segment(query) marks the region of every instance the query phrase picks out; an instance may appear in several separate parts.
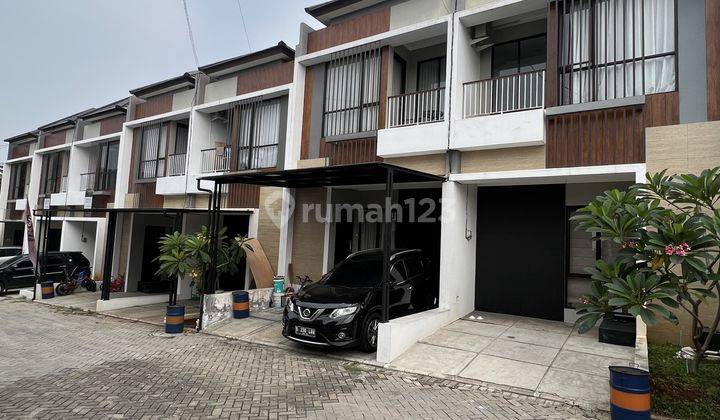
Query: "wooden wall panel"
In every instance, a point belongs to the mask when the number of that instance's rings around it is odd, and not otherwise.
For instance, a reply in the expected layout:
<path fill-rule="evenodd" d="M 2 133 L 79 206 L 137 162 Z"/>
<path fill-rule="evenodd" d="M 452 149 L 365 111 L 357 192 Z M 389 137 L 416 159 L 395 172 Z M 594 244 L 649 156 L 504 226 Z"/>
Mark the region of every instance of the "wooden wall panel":
<path fill-rule="evenodd" d="M 134 184 L 134 192 L 138 194 L 136 205 L 137 208 L 163 208 L 163 196 L 155 194 L 156 188 L 156 182 L 144 182 Z"/>
<path fill-rule="evenodd" d="M 390 63 L 389 47 L 383 47 L 381 50 L 380 90 L 379 95 L 380 100 L 379 105 L 378 125 L 378 129 L 382 129 L 386 128 L 387 101 L 388 96 L 389 74 L 389 61 Z"/>
<path fill-rule="evenodd" d="M 305 80 L 303 111 L 301 142 L 301 159 L 309 159 L 310 138 L 310 134 L 312 123 L 312 102 L 313 80 L 313 74 L 312 67 L 308 67 L 306 71 Z"/>
<path fill-rule="evenodd" d="M 336 23 L 317 31 L 308 34 L 307 51 L 310 53 L 367 37 L 388 31 L 390 27 L 390 8 L 386 7 Z"/>
<path fill-rule="evenodd" d="M 234 208 L 259 208 L 260 187 L 258 185 L 238 184 L 230 184 L 228 187 L 228 192 L 226 198 L 226 204 L 221 207 Z"/>
<path fill-rule="evenodd" d="M 706 40 L 707 48 L 706 52 L 707 68 L 707 85 L 708 91 L 707 95 L 708 107 L 708 120 L 713 121 L 720 120 L 720 18 L 720 0 L 706 0 Z"/>
<path fill-rule="evenodd" d="M 30 146 L 33 143 L 24 143 L 22 144 L 11 144 L 9 148 L 9 158 L 12 159 L 29 156 Z"/>
<path fill-rule="evenodd" d="M 145 102 L 139 103 L 136 105 L 134 117 L 136 119 L 144 118 L 172 111 L 172 105 L 173 95 L 169 93 L 148 98 Z"/>
<path fill-rule="evenodd" d="M 43 148 L 61 145 L 66 143 L 67 130 L 63 130 L 58 132 L 48 133 L 43 136 Z"/>
<path fill-rule="evenodd" d="M 237 77 L 237 95 L 241 95 L 247 93 L 282 85 L 293 82 L 294 61 L 289 62 L 268 64 L 268 65 L 242 72 Z"/>
<path fill-rule="evenodd" d="M 546 164 L 548 168 L 639 163 L 645 162 L 645 128 L 659 126 L 679 124 L 679 96 L 677 92 L 647 95 L 645 105 L 633 106 L 551 116 L 547 120 L 547 131 Z"/>
<path fill-rule="evenodd" d="M 546 71 L 546 79 L 545 102 L 547 107 L 557 106 L 558 78 L 558 29 L 556 9 L 558 3 L 552 2 L 548 5 L 547 26 L 547 48 Z"/>
<path fill-rule="evenodd" d="M 121 132 L 123 124 L 126 119 L 125 115 L 119 115 L 107 118 L 100 121 L 100 136 Z"/>
<path fill-rule="evenodd" d="M 329 142 L 321 141 L 320 156 L 329 158 L 330 165 L 343 165 L 370 162 L 382 161 L 382 159 L 376 155 L 377 141 L 375 137 L 367 138 Z"/>

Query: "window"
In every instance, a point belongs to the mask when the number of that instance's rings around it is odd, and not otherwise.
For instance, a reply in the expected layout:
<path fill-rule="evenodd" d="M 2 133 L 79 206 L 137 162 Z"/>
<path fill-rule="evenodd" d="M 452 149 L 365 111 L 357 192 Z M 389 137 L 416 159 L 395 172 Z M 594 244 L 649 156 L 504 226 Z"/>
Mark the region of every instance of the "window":
<path fill-rule="evenodd" d="M 119 141 L 101 144 L 97 169 L 97 174 L 95 178 L 95 190 L 103 191 L 113 189 L 115 185 L 115 180 L 117 169 L 119 146 Z"/>
<path fill-rule="evenodd" d="M 238 170 L 246 170 L 276 167 L 277 163 L 278 146 L 281 133 L 280 126 L 281 103 L 280 99 L 265 101 L 260 101 L 241 105 L 238 111 Z"/>
<path fill-rule="evenodd" d="M 408 277 L 413 277 L 417 276 L 421 274 L 423 269 L 422 264 L 420 257 L 416 256 L 411 256 L 406 261 L 406 265 L 408 272 Z"/>
<path fill-rule="evenodd" d="M 11 199 L 20 199 L 25 198 L 28 171 L 29 167 L 29 162 L 20 162 L 22 163 L 12 164 L 11 169 L 11 173 L 9 197 Z"/>
<path fill-rule="evenodd" d="M 403 282 L 408 279 L 406 268 L 403 261 L 398 261 L 391 266 L 390 271 L 391 281 L 397 283 Z"/>
<path fill-rule="evenodd" d="M 534 71 L 545 69 L 546 65 L 546 35 L 541 35 L 528 38 L 521 39 L 495 45 L 492 52 L 492 77 L 498 77 L 505 76 Z"/>
<path fill-rule="evenodd" d="M 327 63 L 325 77 L 325 90 L 323 120 L 323 137 L 331 137 L 377 130 L 378 121 L 380 90 L 380 68 L 381 60 L 380 51 L 378 48 L 358 53 L 340 56 Z"/>
<path fill-rule="evenodd" d="M 445 87 L 445 80 L 446 60 L 445 56 L 424 61 L 418 63 L 417 76 L 417 90 L 422 91 L 443 88 Z"/>
<path fill-rule="evenodd" d="M 138 173 L 137 179 L 152 179 L 164 175 L 164 155 L 166 146 L 167 130 L 167 125 L 160 123 L 143 126 L 140 141 L 140 155 Z"/>
<path fill-rule="evenodd" d="M 41 194 L 52 194 L 61 192 L 63 173 L 63 161 L 64 153 L 53 153 L 43 155 L 41 172 L 43 176 L 44 182 L 42 183 Z"/>
<path fill-rule="evenodd" d="M 675 0 L 580 0 L 558 2 L 559 36 L 559 87 L 561 104 L 580 103 L 672 91 L 676 90 L 676 77 Z"/>

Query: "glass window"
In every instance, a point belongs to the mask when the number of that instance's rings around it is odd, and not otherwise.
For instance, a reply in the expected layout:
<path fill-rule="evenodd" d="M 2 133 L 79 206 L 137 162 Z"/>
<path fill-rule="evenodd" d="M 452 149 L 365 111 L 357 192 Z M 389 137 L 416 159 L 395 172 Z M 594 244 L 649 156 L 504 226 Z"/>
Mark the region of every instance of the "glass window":
<path fill-rule="evenodd" d="M 560 17 L 559 75 L 560 97 L 563 104 L 612 99 L 645 94 L 674 91 L 676 87 L 675 62 L 675 0 L 600 0 L 592 2 L 558 2 Z"/>
<path fill-rule="evenodd" d="M 541 70 L 546 67 L 546 35 L 542 35 L 529 38 L 511 41 L 506 43 L 499 44 L 493 47 L 492 71 L 493 77 L 498 77 L 533 71 Z"/>
<path fill-rule="evenodd" d="M 406 261 L 406 265 L 409 277 L 414 277 L 422 273 L 422 263 L 420 257 L 416 256 L 411 256 Z"/>
<path fill-rule="evenodd" d="M 382 257 L 375 255 L 368 256 L 358 256 L 354 258 L 344 260 L 325 276 L 321 282 L 328 285 L 351 287 L 373 287 L 379 284 L 381 280 L 382 268 Z"/>
<path fill-rule="evenodd" d="M 424 61 L 418 63 L 418 76 L 417 90 L 419 91 L 436 89 L 445 87 L 445 79 L 446 61 L 445 56 L 433 59 Z"/>
<path fill-rule="evenodd" d="M 281 105 L 280 99 L 264 101 L 241 105 L 237 111 L 238 119 L 238 169 L 242 170 L 268 168 L 275 167 L 277 162 L 278 147 L 281 133 L 280 129 Z"/>
<path fill-rule="evenodd" d="M 390 273 L 392 281 L 397 283 L 402 282 L 408 279 L 408 274 L 404 263 L 402 260 L 396 262 L 391 266 Z"/>
<path fill-rule="evenodd" d="M 377 130 L 380 92 L 380 67 L 381 61 L 379 48 L 350 55 L 337 57 L 326 65 L 325 80 L 325 90 L 323 120 L 323 136 L 328 137 Z"/>

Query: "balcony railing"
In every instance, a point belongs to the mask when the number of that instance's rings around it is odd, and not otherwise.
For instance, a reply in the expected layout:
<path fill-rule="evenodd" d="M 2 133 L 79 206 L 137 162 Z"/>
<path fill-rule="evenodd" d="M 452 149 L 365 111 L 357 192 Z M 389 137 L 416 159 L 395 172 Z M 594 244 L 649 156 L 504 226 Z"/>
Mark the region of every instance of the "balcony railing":
<path fill-rule="evenodd" d="M 463 85 L 463 114 L 464 118 L 542 108 L 544 107 L 545 87 L 545 70 L 540 70 L 476 81 L 468 82 Z"/>
<path fill-rule="evenodd" d="M 138 173 L 138 179 L 143 180 L 148 180 L 156 178 L 160 174 L 164 173 L 164 158 L 160 158 L 158 159 L 154 159 L 141 161 Z"/>
<path fill-rule="evenodd" d="M 83 191 L 94 190 L 95 186 L 95 172 L 92 172 L 88 173 L 84 173 L 80 175 L 80 189 Z"/>
<path fill-rule="evenodd" d="M 185 175 L 186 153 L 170 154 L 167 159 L 167 176 L 174 176 Z"/>
<path fill-rule="evenodd" d="M 96 173 L 95 180 L 95 191 L 105 191 L 114 190 L 116 181 L 116 170 L 102 170 Z"/>
<path fill-rule="evenodd" d="M 201 151 L 201 173 L 223 172 L 228 171 L 230 166 L 231 150 L 230 146 L 226 146 L 221 148 L 217 148 L 205 149 Z"/>
<path fill-rule="evenodd" d="M 388 128 L 411 125 L 430 123 L 440 121 L 444 119 L 444 104 L 445 88 L 434 89 L 392 96 L 388 98 L 388 105 L 387 124 Z"/>

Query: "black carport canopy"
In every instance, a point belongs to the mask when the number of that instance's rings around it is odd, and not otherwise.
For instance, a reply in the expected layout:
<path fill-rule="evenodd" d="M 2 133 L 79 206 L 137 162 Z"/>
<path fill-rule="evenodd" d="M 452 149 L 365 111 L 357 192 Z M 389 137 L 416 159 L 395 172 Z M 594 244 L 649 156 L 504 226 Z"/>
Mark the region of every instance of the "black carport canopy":
<path fill-rule="evenodd" d="M 264 186 L 295 188 L 305 188 L 356 185 L 379 184 L 386 184 L 389 172 L 393 172 L 393 183 L 440 182 L 444 181 L 445 177 L 422 172 L 390 164 L 378 162 L 294 169 L 264 172 L 236 172 L 198 178 L 202 180 L 214 181 L 220 184 L 231 184 L 240 183 Z"/>
<path fill-rule="evenodd" d="M 220 186 L 224 184 L 247 184 L 265 186 L 293 188 L 312 188 L 339 186 L 385 184 L 385 199 L 384 214 L 391 217 L 383 217 L 383 238 L 389 238 L 391 234 L 393 194 L 394 183 L 443 182 L 445 177 L 422 172 L 381 162 L 355 164 L 306 168 L 265 172 L 236 172 L 198 178 L 198 188 L 202 180 L 214 182 L 211 201 L 210 235 L 212 243 L 215 247 L 218 227 L 217 217 L 213 218 L 212 214 L 220 210 Z M 389 318 L 390 240 L 384 240 L 382 245 L 383 255 L 382 294 L 382 322 L 388 322 Z M 211 262 L 206 285 L 214 285 L 216 252 L 211 252 Z M 215 293 L 211 286 L 208 293 Z"/>

